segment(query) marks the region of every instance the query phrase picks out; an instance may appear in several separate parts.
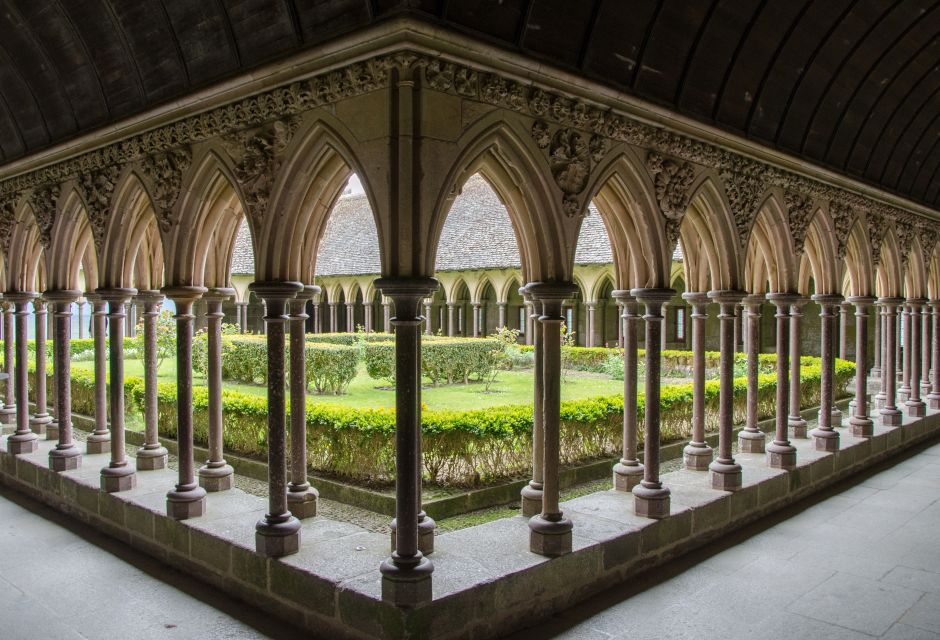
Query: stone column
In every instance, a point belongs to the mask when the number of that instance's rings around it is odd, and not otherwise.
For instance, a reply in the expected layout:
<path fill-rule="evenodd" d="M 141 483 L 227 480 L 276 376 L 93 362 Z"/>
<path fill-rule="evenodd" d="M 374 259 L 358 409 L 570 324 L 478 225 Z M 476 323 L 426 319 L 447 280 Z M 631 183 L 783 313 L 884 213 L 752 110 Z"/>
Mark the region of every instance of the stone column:
<path fill-rule="evenodd" d="M 480 320 L 481 304 L 479 303 L 472 303 L 473 319 L 473 337 L 481 337 L 481 324 Z"/>
<path fill-rule="evenodd" d="M 131 297 L 137 293 L 135 289 L 125 288 L 99 288 L 96 292 L 108 305 L 109 345 L 109 381 L 108 381 L 111 436 L 110 445 L 110 460 L 108 466 L 101 469 L 101 489 L 106 492 L 117 492 L 131 489 L 136 486 L 135 468 L 128 464 L 125 447 L 124 350 L 124 324 L 126 317 L 126 306 Z"/>
<path fill-rule="evenodd" d="M 447 302 L 448 316 L 448 328 L 447 335 L 452 337 L 456 335 L 456 304 L 452 302 Z"/>
<path fill-rule="evenodd" d="M 49 452 L 49 468 L 56 472 L 77 469 L 81 464 L 81 454 L 72 437 L 70 359 L 71 319 L 71 305 L 79 296 L 81 292 L 69 290 L 46 291 L 44 297 L 51 303 L 55 322 L 53 342 L 54 351 L 53 358 L 53 365 L 55 372 L 55 410 L 58 422 L 57 445 Z"/>
<path fill-rule="evenodd" d="M 419 313 L 421 300 L 434 292 L 439 284 L 432 278 L 381 278 L 374 283 L 395 305 L 395 319 L 396 379 L 396 492 L 395 545 L 390 558 L 381 564 L 383 600 L 399 605 L 409 606 L 431 600 L 431 578 L 433 566 L 419 548 L 420 483 L 421 455 L 420 438 L 421 418 L 420 395 L 420 327 L 423 321 Z"/>
<path fill-rule="evenodd" d="M 789 367 L 790 371 L 789 394 L 789 412 L 787 422 L 794 438 L 807 438 L 807 424 L 801 413 L 801 385 L 800 374 L 801 366 L 800 323 L 802 316 L 802 307 L 808 300 L 795 294 L 774 294 L 778 296 L 786 295 L 786 298 L 775 298 L 789 303 Z M 775 303 L 777 307 L 777 324 L 780 324 L 780 313 L 785 315 L 785 310 L 781 310 L 780 303 Z M 778 349 L 778 360 L 782 352 Z M 777 386 L 779 394 L 779 382 Z"/>
<path fill-rule="evenodd" d="M 929 391 L 930 387 L 931 335 L 931 319 L 932 311 L 926 299 L 922 299 L 920 307 L 921 325 L 921 329 L 919 335 L 921 369 L 920 376 L 920 396 L 922 400 Z"/>
<path fill-rule="evenodd" d="M 667 351 L 667 313 L 668 301 L 662 305 L 661 317 L 660 324 L 661 324 L 660 331 L 660 345 L 661 351 Z"/>
<path fill-rule="evenodd" d="M 747 399 L 746 426 L 739 434 L 738 438 L 739 450 L 743 453 L 765 453 L 765 434 L 757 428 L 758 420 L 758 391 L 759 353 L 757 339 L 749 339 L 757 335 L 757 331 L 761 318 L 761 308 L 766 296 L 755 294 L 744 297 L 743 308 L 746 323 L 745 328 L 745 333 L 748 338 L 745 342 L 747 358 Z M 785 410 L 782 415 L 787 415 Z M 782 407 L 786 409 L 785 403 Z"/>
<path fill-rule="evenodd" d="M 27 323 L 30 315 L 29 304 L 39 295 L 34 292 L 8 292 L 3 297 L 15 304 L 15 360 L 14 375 L 10 380 L 15 390 L 16 420 L 16 429 L 7 442 L 7 449 L 9 453 L 16 455 L 35 452 L 38 447 L 38 435 L 30 430 L 29 417 L 28 384 L 28 360 L 29 360 Z"/>
<path fill-rule="evenodd" d="M 525 303 L 525 307 L 526 311 L 524 317 L 526 322 L 525 331 L 525 339 L 526 345 L 534 345 L 534 335 L 533 326 L 535 322 L 532 318 L 538 316 L 534 313 L 532 303 Z"/>
<path fill-rule="evenodd" d="M 85 294 L 92 306 L 95 367 L 95 426 L 93 431 L 86 439 L 86 454 L 93 454 L 103 453 L 109 450 L 111 437 L 108 422 L 107 370 L 108 366 L 107 351 L 107 333 L 106 329 L 107 315 L 107 305 L 103 299 L 96 294 Z"/>
<path fill-rule="evenodd" d="M 192 344 L 194 325 L 193 307 L 207 290 L 203 287 L 193 286 L 171 286 L 163 288 L 162 293 L 173 301 L 176 307 L 177 341 L 177 405 L 178 481 L 173 490 L 167 493 L 166 507 L 168 516 L 178 520 L 187 519 L 204 515 L 206 507 L 206 491 L 197 482 L 195 472 L 193 441 L 192 370 Z"/>
<path fill-rule="evenodd" d="M 931 355 L 932 366 L 931 389 L 927 396 L 927 400 L 929 408 L 935 410 L 940 409 L 940 300 L 935 299 L 928 302 L 932 308 Z"/>
<path fill-rule="evenodd" d="M 47 426 L 53 421 L 47 410 L 46 377 L 46 344 L 47 316 L 46 301 L 39 296 L 32 301 L 35 323 L 35 334 L 34 338 L 35 352 L 35 382 L 34 397 L 36 409 L 29 421 L 31 430 L 38 435 L 45 436 Z"/>
<path fill-rule="evenodd" d="M 777 357 L 776 376 L 776 399 L 775 432 L 773 441 L 766 446 L 768 465 L 773 468 L 790 469 L 796 467 L 797 451 L 788 438 L 788 427 L 793 424 L 792 416 L 794 404 L 792 395 L 788 400 L 790 359 L 794 357 L 794 345 L 795 353 L 794 368 L 799 372 L 799 347 L 798 340 L 794 343 L 791 328 L 798 333 L 799 327 L 798 322 L 794 325 L 793 312 L 799 317 L 799 310 L 804 301 L 796 294 L 779 292 L 767 294 L 767 299 L 776 306 L 776 353 Z M 799 394 L 795 401 L 796 412 L 799 417 Z M 804 420 L 802 427 L 804 436 L 806 427 Z M 791 415 L 787 416 L 788 405 Z"/>
<path fill-rule="evenodd" d="M 733 446 L 733 428 L 734 352 L 733 332 L 735 320 L 735 308 L 745 295 L 741 292 L 728 290 L 709 291 L 709 298 L 720 305 L 719 322 L 720 363 L 719 368 L 719 414 L 718 418 L 719 442 L 717 457 L 709 466 L 712 488 L 727 491 L 734 491 L 740 489 L 742 484 L 742 468 L 734 459 L 732 450 Z"/>
<path fill-rule="evenodd" d="M 543 442 L 543 349 L 542 329 L 540 323 L 533 321 L 532 326 L 534 347 L 533 352 L 533 418 L 532 447 L 533 456 L 532 467 L 532 478 L 521 492 L 521 508 L 523 516 L 531 517 L 541 513 L 542 507 L 543 483 L 543 459 L 544 455 Z M 526 307 L 535 310 L 535 305 L 528 306 L 532 295 L 523 287 L 520 292 L 527 303 Z M 537 320 L 538 314 L 532 313 L 532 319 Z"/>
<path fill-rule="evenodd" d="M 79 300 L 76 302 L 77 306 L 77 314 L 78 336 L 79 339 L 85 339 L 84 311 L 85 301 Z"/>
<path fill-rule="evenodd" d="M 14 349 L 15 343 L 14 320 L 14 306 L 11 300 L 5 294 L 2 302 L 3 320 L 4 360 L 4 371 L 8 377 L 4 384 L 5 390 L 3 406 L 0 410 L 0 422 L 4 425 L 13 425 L 16 421 L 16 404 L 14 390 Z M 8 427 L 6 432 L 10 432 Z"/>
<path fill-rule="evenodd" d="M 364 302 L 363 305 L 364 312 L 363 316 L 364 320 L 364 330 L 368 333 L 373 333 L 373 303 L 369 302 Z"/>
<path fill-rule="evenodd" d="M 921 361 L 921 308 L 926 304 L 927 300 L 918 298 L 908 300 L 910 323 L 910 334 L 906 344 L 910 344 L 910 394 L 908 400 L 904 403 L 909 417 L 922 417 L 926 415 L 926 405 L 921 399 Z"/>
<path fill-rule="evenodd" d="M 236 304 L 241 310 L 240 333 L 245 334 L 248 329 L 248 320 L 249 302 L 240 302 Z"/>
<path fill-rule="evenodd" d="M 902 367 L 902 373 L 901 384 L 898 390 L 898 400 L 902 403 L 906 402 L 910 397 L 911 389 L 910 381 L 911 375 L 911 338 L 912 334 L 911 325 L 911 312 L 909 303 L 904 303 L 901 308 L 901 321 L 903 325 Z"/>
<path fill-rule="evenodd" d="M 329 310 L 329 333 L 337 333 L 338 321 L 338 316 L 337 303 L 333 301 L 328 302 Z"/>
<path fill-rule="evenodd" d="M 239 332 L 241 333 L 241 308 L 238 302 L 235 302 L 236 318 L 236 324 L 239 328 Z"/>
<path fill-rule="evenodd" d="M 138 471 L 164 469 L 167 465 L 168 452 L 159 441 L 158 385 L 157 320 L 161 312 L 163 296 L 158 290 L 144 290 L 137 293 L 136 300 L 143 310 L 144 384 L 144 418 L 145 426 L 143 446 L 138 449 L 136 456 L 136 466 Z"/>
<path fill-rule="evenodd" d="M 883 405 L 879 412 L 883 426 L 899 426 L 902 422 L 902 415 L 896 404 L 896 360 L 897 352 L 895 348 L 896 327 L 898 316 L 898 306 L 904 303 L 902 298 L 884 297 L 878 300 L 883 309 L 883 322 L 885 330 L 883 370 L 882 378 L 885 396 Z"/>
<path fill-rule="evenodd" d="M 885 392 L 885 373 L 887 370 L 886 364 L 887 360 L 886 349 L 889 342 L 886 332 L 885 310 L 880 299 L 876 299 L 875 308 L 877 322 L 876 339 L 876 356 L 879 367 L 879 389 L 873 398 L 873 410 L 877 411 L 883 408 L 886 395 Z"/>
<path fill-rule="evenodd" d="M 744 307 L 741 305 L 736 305 L 734 309 L 733 330 L 733 351 L 737 352 L 741 344 L 742 325 L 744 321 Z"/>
<path fill-rule="evenodd" d="M 840 439 L 838 432 L 832 427 L 833 385 L 834 364 L 833 343 L 833 327 L 836 317 L 836 309 L 842 300 L 842 296 L 835 294 L 816 294 L 811 297 L 820 306 L 821 342 L 821 364 L 820 407 L 818 421 L 818 427 L 811 432 L 817 450 L 824 451 L 838 451 Z"/>
<path fill-rule="evenodd" d="M 611 295 L 621 302 L 623 313 L 622 324 L 624 328 L 624 409 L 622 458 L 613 468 L 613 483 L 615 491 L 632 492 L 634 487 L 640 482 L 644 474 L 644 466 L 638 461 L 637 363 L 637 329 L 636 325 L 639 320 L 639 306 L 629 290 L 614 290 Z"/>
<path fill-rule="evenodd" d="M 672 298 L 674 291 L 670 289 L 657 289 L 637 288 L 631 290 L 631 294 L 646 307 L 643 318 L 645 322 L 645 398 L 644 479 L 632 489 L 635 497 L 635 513 L 639 516 L 659 519 L 667 517 L 670 512 L 670 490 L 660 481 L 660 406 L 661 334 L 663 327 L 663 306 Z"/>
<path fill-rule="evenodd" d="M 391 324 L 391 303 L 387 301 L 383 303 L 383 317 L 384 333 L 392 333 Z"/>
<path fill-rule="evenodd" d="M 882 338 L 882 323 L 880 306 L 875 306 L 874 342 L 874 361 L 873 366 L 870 372 L 870 376 L 874 378 L 880 378 L 882 365 L 882 350 L 881 346 Z"/>
<path fill-rule="evenodd" d="M 624 348 L 624 339 L 625 327 L 624 310 L 622 304 L 618 304 L 618 312 L 617 316 L 618 320 L 617 339 L 617 344 L 620 349 Z"/>
<path fill-rule="evenodd" d="M 530 552 L 554 558 L 572 551 L 572 522 L 564 516 L 559 504 L 560 496 L 559 474 L 560 470 L 560 394 L 561 372 L 561 346 L 562 302 L 577 291 L 576 284 L 564 282 L 538 282 L 527 285 L 527 290 L 536 304 L 542 303 L 542 314 L 539 318 L 542 346 L 543 393 L 542 398 L 543 448 L 543 488 L 541 513 L 529 519 L 530 537 Z"/>
<path fill-rule="evenodd" d="M 308 317 L 305 312 L 307 302 L 320 292 L 319 287 L 308 285 L 288 302 L 289 316 L 290 390 L 290 481 L 287 486 L 287 502 L 291 514 L 300 519 L 313 517 L 317 514 L 318 491 L 310 485 L 307 476 L 306 373 L 305 352 L 305 323 Z"/>
<path fill-rule="evenodd" d="M 848 350 L 847 333 L 849 312 L 851 306 L 848 302 L 844 302 L 839 305 L 839 330 L 838 337 L 839 343 L 838 358 L 845 360 L 847 359 Z"/>
<path fill-rule="evenodd" d="M 206 302 L 207 342 L 208 431 L 208 460 L 197 471 L 199 485 L 208 492 L 226 491 L 233 487 L 234 471 L 224 458 L 223 449 L 222 378 L 222 321 L 224 317 L 222 309 L 223 302 L 235 294 L 234 289 L 222 288 L 212 288 L 203 297 Z"/>
<path fill-rule="evenodd" d="M 507 302 L 497 302 L 498 316 L 498 327 L 507 327 Z"/>
<path fill-rule="evenodd" d="M 426 301 L 424 304 L 425 334 L 428 335 L 433 335 L 433 319 L 432 315 L 433 303 Z"/>
<path fill-rule="evenodd" d="M 681 296 L 692 306 L 691 323 L 692 350 L 693 358 L 692 368 L 693 386 L 692 428 L 691 441 L 683 450 L 684 465 L 689 469 L 699 471 L 707 471 L 713 459 L 713 451 L 705 440 L 705 359 L 704 334 L 707 315 L 708 295 L 703 292 L 689 292 Z"/>
<path fill-rule="evenodd" d="M 867 394 L 868 326 L 868 319 L 869 309 L 875 301 L 874 297 L 862 296 L 855 296 L 848 299 L 849 303 L 855 305 L 856 327 L 856 345 L 855 349 L 856 365 L 855 394 L 855 413 L 849 420 L 851 435 L 859 437 L 871 437 L 873 433 L 873 423 L 869 415 Z"/>
<path fill-rule="evenodd" d="M 356 330 L 355 315 L 355 301 L 351 302 L 347 302 L 345 305 L 346 309 L 346 331 L 353 334 Z"/>
<path fill-rule="evenodd" d="M 595 333 L 596 329 L 595 322 L 595 317 L 597 305 L 593 302 L 585 303 L 586 313 L 585 347 L 591 347 L 595 346 Z"/>

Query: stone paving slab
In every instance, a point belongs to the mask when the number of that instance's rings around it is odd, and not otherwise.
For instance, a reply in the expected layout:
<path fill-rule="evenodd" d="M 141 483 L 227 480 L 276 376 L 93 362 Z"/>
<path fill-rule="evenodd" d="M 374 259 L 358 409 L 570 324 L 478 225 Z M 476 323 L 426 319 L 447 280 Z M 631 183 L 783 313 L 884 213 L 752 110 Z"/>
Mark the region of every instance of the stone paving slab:
<path fill-rule="evenodd" d="M 42 442 L 36 453 L 14 457 L 5 451 L 5 440 L 0 441 L 0 480 L 44 501 L 139 549 L 317 634 L 340 638 L 490 638 L 572 605 L 605 588 L 628 579 L 823 488 L 940 431 L 940 414 L 932 411 L 926 419 L 906 422 L 901 428 L 878 428 L 873 439 L 854 438 L 841 428 L 842 449 L 834 453 L 817 452 L 811 439 L 796 440 L 799 466 L 791 472 L 767 468 L 763 455 L 738 454 L 744 471 L 742 488 L 732 493 L 710 489 L 709 474 L 678 469 L 661 477 L 673 492 L 670 517 L 656 521 L 635 516 L 632 496 L 608 490 L 576 498 L 561 505 L 575 525 L 572 554 L 550 560 L 528 552 L 528 524 L 520 515 L 437 536 L 432 601 L 407 611 L 382 602 L 379 563 L 390 553 L 389 536 L 321 516 L 303 521 L 300 553 L 281 559 L 265 559 L 254 553 L 254 523 L 265 514 L 266 499 L 236 489 L 208 496 L 206 516 L 181 523 L 165 517 L 165 492 L 175 484 L 177 473 L 173 469 L 139 472 L 137 488 L 113 495 L 100 492 L 98 474 L 108 455 L 86 456 L 82 468 L 57 475 L 47 469 L 50 442 Z M 766 607 L 754 612 L 753 603 L 773 599 L 835 626 L 840 620 L 823 620 L 806 595 L 807 589 L 820 589 L 835 574 L 830 562 L 812 566 L 813 556 L 802 556 L 807 548 L 823 548 L 838 541 L 840 552 L 861 558 L 874 541 L 902 533 L 909 523 L 928 528 L 940 521 L 940 510 L 922 502 L 894 509 L 890 495 L 878 498 L 872 492 L 894 491 L 899 484 L 930 486 L 940 480 L 940 458 L 924 464 L 900 464 L 898 470 L 840 504 L 807 513 L 813 535 L 770 534 L 767 543 L 747 541 L 740 546 L 752 579 L 715 564 L 728 577 L 727 588 L 702 594 L 741 602 L 742 611 L 734 611 L 735 624 L 747 626 L 762 621 Z M 862 600 L 873 574 L 846 571 L 845 588 L 858 589 Z M 890 601 L 904 604 L 907 586 L 888 582 L 883 586 Z M 921 612 L 908 626 L 918 629 L 930 624 L 930 612 Z M 778 590 L 753 590 L 754 575 L 761 584 L 778 582 Z M 812 580 L 798 580 L 799 569 L 812 573 Z M 913 561 L 899 555 L 896 560 L 908 568 Z M 871 625 L 883 625 L 873 612 Z"/>

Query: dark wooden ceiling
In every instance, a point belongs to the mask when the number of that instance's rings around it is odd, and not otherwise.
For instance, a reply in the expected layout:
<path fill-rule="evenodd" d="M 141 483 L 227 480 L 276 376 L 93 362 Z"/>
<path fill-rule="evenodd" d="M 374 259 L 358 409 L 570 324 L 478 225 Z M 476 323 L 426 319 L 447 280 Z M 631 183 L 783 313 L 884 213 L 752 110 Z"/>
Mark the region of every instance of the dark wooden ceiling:
<path fill-rule="evenodd" d="M 693 118 L 795 154 L 933 206 L 940 205 L 940 1 L 917 0 L 0 0 L 0 163 L 4 163 L 277 58 L 404 11 L 580 73 Z"/>

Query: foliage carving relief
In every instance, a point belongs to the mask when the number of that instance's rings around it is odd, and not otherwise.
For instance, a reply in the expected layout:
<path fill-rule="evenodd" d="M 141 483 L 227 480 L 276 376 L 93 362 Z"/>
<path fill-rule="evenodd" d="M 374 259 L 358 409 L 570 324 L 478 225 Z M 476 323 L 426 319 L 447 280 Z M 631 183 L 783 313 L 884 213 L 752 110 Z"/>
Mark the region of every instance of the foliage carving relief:
<path fill-rule="evenodd" d="M 31 207 L 36 219 L 40 243 L 45 250 L 51 249 L 52 233 L 56 218 L 56 210 L 60 189 L 59 185 L 55 184 L 41 187 L 35 190 L 30 198 Z"/>
<path fill-rule="evenodd" d="M 114 191 L 120 176 L 120 170 L 116 167 L 108 167 L 99 171 L 85 173 L 81 177 L 79 182 L 85 201 L 95 246 L 99 254 L 103 249 Z"/>
<path fill-rule="evenodd" d="M 883 242 L 887 232 L 887 223 L 884 218 L 872 215 L 869 213 L 866 217 L 868 230 L 869 242 L 873 263 L 876 269 L 881 263 L 881 257 Z"/>
<path fill-rule="evenodd" d="M 760 166 L 755 163 L 737 163 L 741 165 L 721 172 L 720 177 L 725 187 L 735 225 L 740 247 L 746 246 L 761 203 L 761 199 L 766 189 Z"/>
<path fill-rule="evenodd" d="M 568 217 L 583 216 L 585 208 L 578 196 L 583 193 L 588 183 L 593 165 L 602 159 L 608 148 L 607 140 L 597 135 L 590 136 L 573 129 L 558 129 L 552 134 L 549 125 L 541 120 L 536 120 L 531 129 L 533 139 L 539 148 L 547 151 L 549 165 L 553 178 L 563 194 L 563 210 Z"/>
<path fill-rule="evenodd" d="M 15 221 L 15 199 L 11 199 L 0 201 L 0 249 L 2 249 L 4 257 L 8 255 L 12 238 Z"/>
<path fill-rule="evenodd" d="M 282 162 L 282 155 L 299 125 L 299 120 L 292 118 L 275 121 L 253 131 L 241 132 L 227 139 L 231 151 L 236 160 L 234 174 L 244 195 L 248 215 L 258 224 L 263 219 L 277 174 Z"/>
<path fill-rule="evenodd" d="M 168 232 L 176 222 L 174 207 L 179 197 L 183 180 L 183 175 L 190 165 L 192 158 L 191 151 L 187 146 L 183 148 L 157 152 L 145 157 L 141 163 L 141 170 L 151 184 L 151 193 L 155 206 L 158 223 L 162 231 Z"/>
<path fill-rule="evenodd" d="M 800 255 L 804 250 L 806 237 L 813 212 L 813 201 L 810 196 L 796 191 L 788 190 L 783 193 L 788 215 L 788 225 L 791 237 L 794 243 L 795 252 Z"/>
<path fill-rule="evenodd" d="M 839 259 L 844 259 L 846 256 L 848 237 L 856 218 L 856 214 L 854 208 L 844 202 L 836 201 L 831 201 L 829 205 L 829 211 L 832 219 L 836 242 L 837 255 Z"/>
<path fill-rule="evenodd" d="M 687 162 L 679 162 L 661 155 L 654 151 L 647 154 L 646 165 L 653 178 L 656 199 L 662 214 L 666 220 L 666 230 L 670 243 L 673 248 L 678 240 L 681 221 L 686 213 L 691 200 L 691 188 L 695 178 L 694 166 Z"/>

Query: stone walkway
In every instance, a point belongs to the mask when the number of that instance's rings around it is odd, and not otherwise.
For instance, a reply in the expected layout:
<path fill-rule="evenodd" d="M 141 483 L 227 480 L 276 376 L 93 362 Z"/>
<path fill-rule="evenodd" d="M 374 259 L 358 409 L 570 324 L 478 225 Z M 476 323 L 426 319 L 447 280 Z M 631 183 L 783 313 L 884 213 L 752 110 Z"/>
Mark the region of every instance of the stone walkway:
<path fill-rule="evenodd" d="M 92 640 L 116 638 L 175 640 L 259 640 L 267 638 L 289 640 L 309 637 L 272 620 L 270 616 L 246 606 L 48 508 L 38 505 L 7 489 L 0 489 L 0 637 L 4 640 Z"/>
<path fill-rule="evenodd" d="M 897 461 L 889 461 L 871 472 L 836 486 L 809 503 L 800 503 L 751 527 L 667 565 L 631 585 L 615 588 L 536 627 L 512 636 L 514 640 L 550 638 L 573 640 L 631 639 L 814 639 L 837 640 L 876 638 L 917 640 L 940 639 L 940 443 L 933 444 Z"/>

